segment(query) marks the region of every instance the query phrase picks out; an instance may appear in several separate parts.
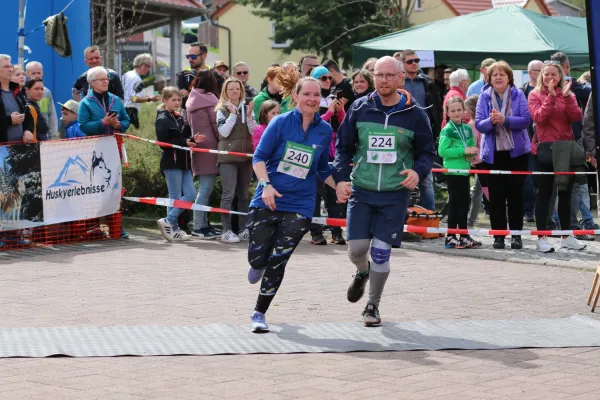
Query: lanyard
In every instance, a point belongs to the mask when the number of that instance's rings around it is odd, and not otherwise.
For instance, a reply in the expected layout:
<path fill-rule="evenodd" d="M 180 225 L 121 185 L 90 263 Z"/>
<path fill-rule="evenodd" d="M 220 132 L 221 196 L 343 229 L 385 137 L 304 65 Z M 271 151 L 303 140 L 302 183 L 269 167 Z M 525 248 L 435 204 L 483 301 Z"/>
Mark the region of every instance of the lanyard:
<path fill-rule="evenodd" d="M 461 121 L 460 127 L 456 125 L 453 121 L 449 121 L 452 125 L 458 132 L 464 147 L 466 148 L 467 147 L 466 138 L 464 131 L 463 123 Z"/>
<path fill-rule="evenodd" d="M 104 102 L 99 101 L 96 96 L 92 92 L 91 96 L 94 101 L 99 105 L 106 115 L 108 114 L 108 112 L 106 108 L 103 103 Z M 110 109 L 114 103 L 115 99 L 113 98 L 109 105 L 109 109 L 108 107 L 109 111 Z"/>

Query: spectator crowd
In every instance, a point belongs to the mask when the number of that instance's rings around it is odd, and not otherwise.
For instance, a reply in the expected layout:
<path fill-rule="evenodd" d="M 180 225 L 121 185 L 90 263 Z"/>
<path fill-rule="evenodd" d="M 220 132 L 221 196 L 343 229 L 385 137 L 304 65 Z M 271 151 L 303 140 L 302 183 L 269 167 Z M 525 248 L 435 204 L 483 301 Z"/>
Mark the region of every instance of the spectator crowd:
<path fill-rule="evenodd" d="M 360 98 L 376 96 L 375 80 L 394 82 L 393 89 L 406 93 L 412 106 L 421 108 L 427 116 L 436 153 L 435 163 L 453 170 L 474 169 L 512 171 L 589 171 L 596 167 L 596 148 L 589 72 L 576 79 L 572 78 L 568 56 L 557 52 L 548 61 L 532 60 L 527 69 L 529 80 L 520 87 L 516 87 L 513 69 L 504 61 L 487 58 L 481 62 L 479 79 L 472 82 L 467 70 L 460 68 L 421 68 L 418 53 L 409 49 L 393 54 L 401 73 L 397 81 L 375 70 L 377 59 L 369 59 L 356 71 L 345 71 L 334 61 L 307 54 L 300 61 L 270 66 L 259 89 L 250 86 L 251 66 L 241 61 L 231 66 L 220 60 L 211 67 L 205 64 L 209 48 L 201 43 L 192 43 L 186 56 L 190 66 L 178 73 L 174 85 L 164 88 L 161 94 L 145 94 L 154 61 L 149 53 L 135 56 L 132 70 L 121 75 L 104 67 L 100 49 L 95 45 L 84 50 L 84 59 L 89 69 L 81 74 L 72 87 L 72 98 L 57 103 L 44 83 L 44 70 L 41 63 L 31 60 L 25 67 L 12 64 L 9 56 L 0 54 L 0 143 L 33 142 L 111 134 L 127 131 L 130 125 L 139 128 L 139 112 L 142 103 L 158 102 L 155 127 L 157 140 L 180 146 L 247 153 L 254 153 L 273 120 L 297 107 L 293 91 L 300 78 L 312 77 L 319 83 L 318 118 L 330 125 L 333 133 L 327 154 L 330 162 L 335 160 L 337 133 L 342 134 L 353 103 Z M 521 230 L 525 221 L 535 223 L 537 229 L 598 229 L 590 209 L 590 190 L 597 186 L 596 179 L 588 180 L 586 176 L 484 174 L 470 175 L 465 172 L 449 172 L 443 175 L 429 172 L 415 187 L 415 203 L 428 210 L 436 210 L 436 189 L 447 187 L 449 199 L 443 208 L 448 220 L 448 227 L 465 229 L 474 226 L 482 208 L 493 230 Z M 167 184 L 169 198 L 207 206 L 218 176 L 221 180 L 221 208 L 248 213 L 250 188 L 255 179 L 250 158 L 162 148 L 160 167 Z M 227 243 L 235 243 L 249 239 L 245 216 L 233 221 L 231 214 L 221 214 L 222 229 L 211 226 L 206 212 L 194 211 L 190 230 L 182 219 L 182 209 L 169 207 L 166 217 L 157 221 L 161 234 L 169 241 L 218 238 Z M 314 216 L 321 216 L 322 202 L 330 218 L 346 218 L 346 205 L 336 202 L 336 190 L 317 178 Z M 446 248 L 477 248 L 482 244 L 467 235 L 447 235 Z M 581 251 L 592 235 L 567 235 L 560 238 L 560 247 Z M 309 231 L 313 245 L 327 245 L 322 225 L 311 224 Z M 548 237 L 539 236 L 536 250 L 546 253 L 556 250 Z M 346 245 L 342 228 L 331 227 L 331 243 Z M 510 247 L 516 250 L 524 248 L 521 236 L 511 236 Z M 505 249 L 505 236 L 497 235 L 492 246 L 496 249 Z"/>

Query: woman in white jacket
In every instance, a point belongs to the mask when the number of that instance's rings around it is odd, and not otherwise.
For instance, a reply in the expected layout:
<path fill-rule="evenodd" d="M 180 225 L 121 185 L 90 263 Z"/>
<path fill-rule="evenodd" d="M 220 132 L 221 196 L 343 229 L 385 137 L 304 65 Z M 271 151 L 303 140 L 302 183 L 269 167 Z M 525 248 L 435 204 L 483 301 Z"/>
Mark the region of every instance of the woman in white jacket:
<path fill-rule="evenodd" d="M 220 99 L 215 109 L 219 136 L 218 149 L 224 151 L 247 153 L 253 153 L 251 134 L 257 125 L 252 117 L 253 103 L 246 104 L 244 98 L 244 87 L 240 80 L 230 78 L 224 83 Z M 249 201 L 249 188 L 252 176 L 251 158 L 219 154 L 218 162 L 222 185 L 221 208 L 230 210 L 235 195 L 238 199 L 238 211 L 247 213 Z M 238 236 L 232 231 L 231 214 L 221 214 L 223 229 L 222 241 L 229 243 L 237 243 L 241 240 L 248 240 L 249 235 L 246 227 L 246 216 L 240 216 L 239 224 L 243 229 Z"/>

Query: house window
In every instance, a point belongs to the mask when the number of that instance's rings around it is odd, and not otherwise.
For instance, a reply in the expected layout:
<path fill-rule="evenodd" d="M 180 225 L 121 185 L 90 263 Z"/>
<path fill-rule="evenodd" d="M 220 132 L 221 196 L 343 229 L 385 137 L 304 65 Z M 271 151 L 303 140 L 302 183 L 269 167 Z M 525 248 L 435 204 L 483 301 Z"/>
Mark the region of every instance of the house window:
<path fill-rule="evenodd" d="M 422 11 L 423 9 L 422 5 L 423 1 L 424 0 L 414 0 L 414 6 L 413 11 Z"/>
<path fill-rule="evenodd" d="M 274 38 L 275 34 L 275 23 L 273 22 L 271 22 L 271 47 L 274 48 L 284 48 L 289 47 L 290 43 L 289 39 L 287 42 L 279 43 L 275 42 Z"/>

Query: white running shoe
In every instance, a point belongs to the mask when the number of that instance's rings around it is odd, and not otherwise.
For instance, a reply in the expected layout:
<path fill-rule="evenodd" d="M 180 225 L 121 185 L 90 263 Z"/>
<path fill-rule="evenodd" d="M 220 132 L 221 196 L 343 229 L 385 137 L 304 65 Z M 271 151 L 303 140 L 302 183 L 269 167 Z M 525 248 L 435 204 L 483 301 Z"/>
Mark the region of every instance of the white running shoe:
<path fill-rule="evenodd" d="M 551 245 L 547 238 L 548 237 L 540 237 L 538 240 L 536 247 L 537 251 L 544 253 L 551 253 L 555 251 L 554 247 Z"/>
<path fill-rule="evenodd" d="M 573 250 L 580 250 L 585 249 L 586 245 L 577 240 L 573 235 L 569 235 L 568 237 L 564 238 L 562 238 L 560 244 L 560 249 L 565 248 Z"/>
<path fill-rule="evenodd" d="M 230 230 L 229 230 L 224 233 L 223 234 L 221 240 L 226 243 L 238 243 L 240 242 L 240 238 L 234 233 Z"/>
<path fill-rule="evenodd" d="M 173 241 L 172 235 L 173 229 L 172 225 L 168 222 L 166 218 L 162 218 L 156 221 L 161 234 L 166 240 L 170 242 Z"/>
<path fill-rule="evenodd" d="M 265 315 L 262 313 L 255 311 L 254 312 L 251 316 L 252 326 L 252 332 L 255 333 L 265 333 L 269 331 L 268 324 L 267 326 Z"/>
<path fill-rule="evenodd" d="M 181 230 L 173 231 L 171 235 L 172 241 L 187 241 L 191 239 L 192 237 L 193 236 L 189 235 L 184 231 L 180 229 Z"/>
<path fill-rule="evenodd" d="M 249 231 L 248 229 L 244 229 L 238 236 L 240 240 L 247 241 L 249 240 Z"/>

